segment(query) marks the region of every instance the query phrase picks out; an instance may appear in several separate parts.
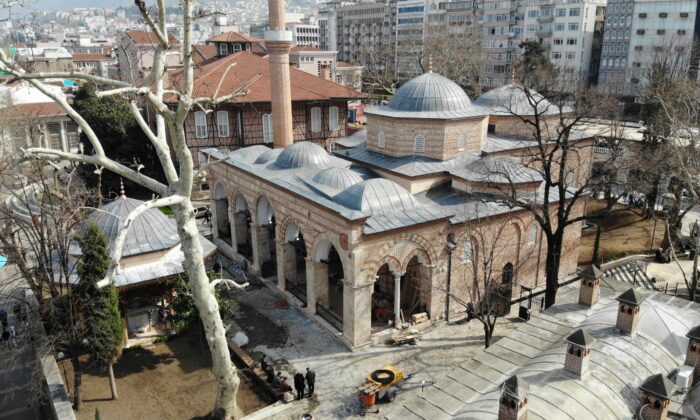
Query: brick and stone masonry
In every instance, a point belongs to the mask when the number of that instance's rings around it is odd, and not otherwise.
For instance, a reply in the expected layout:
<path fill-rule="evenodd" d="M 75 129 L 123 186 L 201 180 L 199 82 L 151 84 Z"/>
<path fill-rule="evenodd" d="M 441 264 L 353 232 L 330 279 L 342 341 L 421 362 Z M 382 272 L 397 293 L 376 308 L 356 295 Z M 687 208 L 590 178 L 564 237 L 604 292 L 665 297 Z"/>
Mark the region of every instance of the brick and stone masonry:
<path fill-rule="evenodd" d="M 697 383 L 700 378 L 700 326 L 696 326 L 690 330 L 686 335 L 689 339 L 688 347 L 684 364 L 694 368 L 693 375 L 693 385 Z"/>
<path fill-rule="evenodd" d="M 646 420 L 663 420 L 667 419 L 669 410 L 670 400 L 676 390 L 675 384 L 666 378 L 664 374 L 656 374 L 649 377 L 643 382 L 639 388 L 641 392 L 641 397 L 639 413 L 639 418 Z"/>
<path fill-rule="evenodd" d="M 566 370 L 581 378 L 586 374 L 592 350 L 591 347 L 595 339 L 582 329 L 578 329 L 568 336 L 566 340 L 568 344 L 565 359 L 565 364 L 564 366 Z"/>
<path fill-rule="evenodd" d="M 597 304 L 600 296 L 600 279 L 603 273 L 596 266 L 592 265 L 581 272 L 581 281 L 579 295 L 579 304 L 589 307 L 589 308 Z"/>
<path fill-rule="evenodd" d="M 529 388 L 528 384 L 516 376 L 512 376 L 503 383 L 501 395 L 499 399 L 499 403 L 498 420 L 527 420 L 528 416 L 528 410 L 527 408 Z"/>
<path fill-rule="evenodd" d="M 616 325 L 620 332 L 631 336 L 635 336 L 637 331 L 637 326 L 640 316 L 640 308 L 642 299 L 635 293 L 634 289 L 630 289 L 625 292 L 616 298 L 619 302 L 619 306 Z"/>

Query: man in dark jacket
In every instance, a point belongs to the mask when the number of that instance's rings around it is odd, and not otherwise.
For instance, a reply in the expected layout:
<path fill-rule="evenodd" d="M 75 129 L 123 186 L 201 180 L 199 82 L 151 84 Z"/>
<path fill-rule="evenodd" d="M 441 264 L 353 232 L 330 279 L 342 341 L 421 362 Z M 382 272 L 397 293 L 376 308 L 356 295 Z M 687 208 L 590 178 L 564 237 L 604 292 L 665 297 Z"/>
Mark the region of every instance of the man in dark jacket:
<path fill-rule="evenodd" d="M 315 372 L 308 367 L 306 369 L 306 376 L 305 374 L 306 383 L 309 389 L 309 397 L 313 394 L 314 390 L 315 380 Z"/>
<path fill-rule="evenodd" d="M 297 371 L 294 376 L 294 386 L 297 392 L 297 400 L 301 400 L 303 398 L 304 394 L 304 386 L 305 388 L 304 376 L 301 372 Z"/>

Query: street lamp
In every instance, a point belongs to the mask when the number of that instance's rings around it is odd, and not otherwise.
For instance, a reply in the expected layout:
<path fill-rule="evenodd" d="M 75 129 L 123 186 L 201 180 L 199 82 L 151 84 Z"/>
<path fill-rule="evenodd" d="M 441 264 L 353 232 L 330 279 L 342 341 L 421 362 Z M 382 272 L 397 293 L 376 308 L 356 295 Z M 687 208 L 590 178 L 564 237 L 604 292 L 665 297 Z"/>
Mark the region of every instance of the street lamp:
<path fill-rule="evenodd" d="M 447 322 L 449 322 L 450 308 L 451 281 L 452 263 L 452 255 L 457 246 L 455 236 L 452 232 L 448 235 L 446 247 L 449 255 L 448 258 L 448 272 L 447 285 L 446 308 L 446 313 L 445 317 Z"/>

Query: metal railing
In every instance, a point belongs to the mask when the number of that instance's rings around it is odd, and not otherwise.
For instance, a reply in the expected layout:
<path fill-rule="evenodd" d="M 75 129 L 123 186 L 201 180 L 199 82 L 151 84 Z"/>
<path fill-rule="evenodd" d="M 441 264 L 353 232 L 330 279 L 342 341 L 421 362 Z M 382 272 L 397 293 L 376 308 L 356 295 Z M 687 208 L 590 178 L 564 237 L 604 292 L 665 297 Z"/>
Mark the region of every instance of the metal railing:
<path fill-rule="evenodd" d="M 321 305 L 322 304 L 316 303 L 316 313 L 323 319 L 329 323 L 335 328 L 339 331 L 343 332 L 343 320 L 339 317 L 333 312 Z"/>
<path fill-rule="evenodd" d="M 307 303 L 306 288 L 305 283 L 302 288 L 302 286 L 292 284 L 289 280 L 286 280 L 286 290 L 290 292 L 294 296 L 298 299 L 305 304 Z"/>

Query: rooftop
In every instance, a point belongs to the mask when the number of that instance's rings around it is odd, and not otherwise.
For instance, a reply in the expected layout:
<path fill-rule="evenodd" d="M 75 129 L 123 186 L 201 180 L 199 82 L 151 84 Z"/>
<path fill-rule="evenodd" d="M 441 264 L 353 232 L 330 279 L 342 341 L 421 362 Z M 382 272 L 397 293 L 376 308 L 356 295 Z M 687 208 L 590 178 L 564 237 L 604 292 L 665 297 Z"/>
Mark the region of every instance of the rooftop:
<path fill-rule="evenodd" d="M 154 32 L 149 31 L 129 30 L 124 32 L 135 44 L 140 45 L 154 45 L 158 43 L 158 39 Z M 171 46 L 179 45 L 179 40 L 173 35 L 169 33 L 168 36 Z"/>
<path fill-rule="evenodd" d="M 0 119 L 27 119 L 40 117 L 44 118 L 62 116 L 68 117 L 66 112 L 57 102 L 41 102 L 37 103 L 27 103 L 9 106 L 0 109 Z"/>
<path fill-rule="evenodd" d="M 263 41 L 257 38 L 238 32 L 234 31 L 230 31 L 210 38 L 206 41 L 211 42 L 220 42 L 243 43 L 258 43 Z"/>
<path fill-rule="evenodd" d="M 233 103 L 271 102 L 272 95 L 269 64 L 269 60 L 247 52 L 238 52 L 225 57 L 203 62 L 195 69 L 193 93 L 194 98 L 206 97 L 219 98 L 233 94 L 241 90 L 247 90 L 248 94 L 243 97 L 232 98 L 226 102 Z M 290 68 L 291 94 L 293 101 L 305 101 L 339 99 L 364 99 L 365 95 L 344 86 L 294 68 Z M 176 86 L 180 83 L 183 72 L 182 68 L 170 71 L 171 84 Z M 176 101 L 175 97 L 169 97 L 168 101 Z"/>
<path fill-rule="evenodd" d="M 485 113 L 492 115 L 534 115 L 536 109 L 538 115 L 559 114 L 559 108 L 551 103 L 536 91 L 523 89 L 523 87 L 513 84 L 509 84 L 491 90 L 481 95 L 474 102 L 473 104 L 483 108 Z"/>

